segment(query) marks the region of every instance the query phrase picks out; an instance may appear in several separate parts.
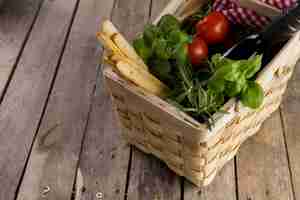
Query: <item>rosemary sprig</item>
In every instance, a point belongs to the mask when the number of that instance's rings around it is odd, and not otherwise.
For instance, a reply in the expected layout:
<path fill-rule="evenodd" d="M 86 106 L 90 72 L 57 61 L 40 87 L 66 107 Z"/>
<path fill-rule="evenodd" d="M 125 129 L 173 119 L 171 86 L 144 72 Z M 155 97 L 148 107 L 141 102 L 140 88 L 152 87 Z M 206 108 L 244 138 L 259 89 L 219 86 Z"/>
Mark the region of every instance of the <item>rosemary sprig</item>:
<path fill-rule="evenodd" d="M 224 101 L 224 97 L 220 97 L 220 94 L 216 94 L 215 92 L 210 90 L 206 88 L 205 80 L 200 80 L 198 74 L 194 72 L 190 63 L 183 64 L 177 63 L 176 64 L 178 70 L 177 77 L 181 82 L 181 87 L 177 87 L 174 92 L 173 96 L 169 96 L 173 105 L 174 105 L 179 109 L 189 114 L 202 122 L 206 122 L 210 128 L 213 125 L 212 114 L 219 110 L 222 105 L 223 105 Z"/>

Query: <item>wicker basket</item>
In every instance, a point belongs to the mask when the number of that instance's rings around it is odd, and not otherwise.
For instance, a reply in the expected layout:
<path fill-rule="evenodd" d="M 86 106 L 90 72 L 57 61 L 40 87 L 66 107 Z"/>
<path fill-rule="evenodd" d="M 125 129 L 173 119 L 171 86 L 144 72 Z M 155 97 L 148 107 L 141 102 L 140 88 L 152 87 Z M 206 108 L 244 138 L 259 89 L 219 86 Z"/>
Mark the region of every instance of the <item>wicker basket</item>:
<path fill-rule="evenodd" d="M 132 144 L 145 152 L 153 154 L 162 160 L 174 171 L 179 175 L 185 177 L 198 186 L 204 186 L 209 184 L 224 164 L 234 157 L 242 143 L 249 137 L 255 134 L 260 128 L 263 122 L 279 107 L 282 97 L 297 61 L 300 56 L 300 33 L 298 32 L 282 49 L 278 54 L 260 73 L 257 78 L 257 82 L 263 87 L 265 94 L 264 102 L 260 109 L 254 110 L 245 107 L 236 99 L 230 99 L 224 106 L 223 110 L 228 111 L 228 114 L 220 113 L 213 114 L 216 121 L 215 125 L 210 131 L 205 124 L 201 124 L 158 97 L 148 93 L 121 77 L 113 71 L 111 67 L 106 67 L 104 70 L 105 79 L 113 100 L 114 106 L 122 126 L 123 134 L 129 143 Z M 175 14 L 180 19 L 191 14 L 201 6 L 204 2 L 199 0 L 173 0 L 165 9 L 160 16 L 169 13 Z"/>

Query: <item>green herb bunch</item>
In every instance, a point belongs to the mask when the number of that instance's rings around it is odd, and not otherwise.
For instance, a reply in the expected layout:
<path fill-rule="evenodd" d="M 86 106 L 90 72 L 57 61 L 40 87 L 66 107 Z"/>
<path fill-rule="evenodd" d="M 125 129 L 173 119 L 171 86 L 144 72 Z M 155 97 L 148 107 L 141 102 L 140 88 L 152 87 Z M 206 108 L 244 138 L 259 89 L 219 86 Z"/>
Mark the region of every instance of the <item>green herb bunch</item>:
<path fill-rule="evenodd" d="M 177 63 L 178 69 L 177 79 L 180 80 L 178 87 L 174 89 L 170 97 L 170 102 L 182 110 L 188 113 L 201 122 L 205 122 L 211 125 L 214 123 L 212 116 L 215 112 L 223 112 L 220 108 L 224 105 L 225 101 L 232 97 L 238 97 L 244 105 L 251 108 L 256 109 L 262 104 L 264 96 L 261 86 L 253 80 L 252 80 L 255 75 L 260 69 L 262 57 L 261 55 L 256 55 L 246 60 L 237 60 L 237 61 L 224 58 L 219 54 L 213 55 L 210 62 L 208 62 L 211 70 L 208 74 L 201 72 L 196 73 L 188 62 L 184 63 Z"/>
<path fill-rule="evenodd" d="M 186 48 L 187 44 L 191 42 L 192 37 L 182 31 L 181 32 L 180 23 L 174 16 L 170 15 L 166 15 L 162 17 L 157 26 L 149 24 L 145 28 L 143 33 L 141 37 L 137 38 L 133 43 L 134 48 L 144 61 L 150 68 L 151 73 L 167 84 L 172 88 L 177 84 L 176 70 L 176 66 L 172 65 L 174 60 L 178 60 L 181 62 L 187 58 L 187 50 Z"/>
<path fill-rule="evenodd" d="M 243 104 L 251 108 L 257 108 L 262 104 L 263 98 L 263 89 L 253 79 L 261 67 L 262 55 L 255 55 L 246 60 L 233 60 L 225 58 L 220 54 L 215 54 L 206 62 L 207 70 L 199 70 L 192 66 L 188 58 L 187 45 L 192 41 L 192 37 L 182 30 L 182 26 L 173 15 L 165 15 L 160 21 L 157 26 L 153 25 L 147 25 L 142 36 L 135 40 L 133 45 L 138 54 L 140 55 L 150 68 L 151 73 L 164 82 L 171 88 L 171 92 L 168 97 L 168 101 L 180 109 L 186 112 L 201 122 L 205 122 L 210 125 L 213 123 L 212 116 L 215 112 L 221 111 L 220 109 L 229 98 L 234 97 L 240 98 Z"/>

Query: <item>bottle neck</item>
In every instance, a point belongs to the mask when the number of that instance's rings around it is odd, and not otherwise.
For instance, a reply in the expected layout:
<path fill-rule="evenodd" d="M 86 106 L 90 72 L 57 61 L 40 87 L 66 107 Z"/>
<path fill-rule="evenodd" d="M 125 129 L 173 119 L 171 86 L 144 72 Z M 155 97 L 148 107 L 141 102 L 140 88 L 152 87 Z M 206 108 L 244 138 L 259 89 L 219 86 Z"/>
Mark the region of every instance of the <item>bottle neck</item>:
<path fill-rule="evenodd" d="M 259 34 L 254 34 L 250 35 L 245 38 L 231 48 L 226 51 L 223 55 L 225 57 L 233 59 L 247 59 L 256 52 L 260 50 L 261 46 L 265 44 L 262 43 L 266 43 L 261 39 L 261 35 Z"/>

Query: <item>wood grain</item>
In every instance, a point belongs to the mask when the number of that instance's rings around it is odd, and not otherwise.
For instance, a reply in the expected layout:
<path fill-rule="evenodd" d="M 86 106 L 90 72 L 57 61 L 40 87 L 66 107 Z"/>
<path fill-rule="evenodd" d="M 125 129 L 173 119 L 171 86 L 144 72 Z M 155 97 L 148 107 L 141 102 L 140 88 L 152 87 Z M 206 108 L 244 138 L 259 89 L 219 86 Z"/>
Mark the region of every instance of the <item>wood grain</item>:
<path fill-rule="evenodd" d="M 300 144 L 300 136 L 299 131 L 300 125 L 299 121 L 300 115 L 300 92 L 299 88 L 300 76 L 300 64 L 299 62 L 295 68 L 295 71 L 292 78 L 289 83 L 287 91 L 281 108 L 284 125 L 285 134 L 286 140 L 286 144 L 289 157 L 291 173 L 292 180 L 294 187 L 295 199 L 300 199 Z"/>
<path fill-rule="evenodd" d="M 33 25 L 35 15 L 38 11 L 41 0 L 26 0 L 22 1 L 16 0 L 12 0 L 8 1 L 5 1 L 5 4 L 1 6 L 0 11 L 0 97 L 16 62 L 19 54 L 23 45 L 26 41 L 26 35 L 30 32 L 32 23 Z"/>
<path fill-rule="evenodd" d="M 169 2 L 170 4 L 170 0 L 152 0 L 152 6 L 150 16 L 150 21 L 153 22 L 160 14 L 163 10 L 168 4 Z"/>
<path fill-rule="evenodd" d="M 167 167 L 164 163 L 153 156 L 144 153 L 133 147 L 132 165 L 130 173 L 130 180 L 129 187 L 127 195 L 129 200 L 137 200 L 144 199 L 142 200 L 165 199 L 180 200 L 181 196 L 180 177 L 179 177 Z"/>
<path fill-rule="evenodd" d="M 127 194 L 127 198 L 131 200 L 139 200 L 166 199 L 179 200 L 181 196 L 180 178 L 174 173 L 164 164 L 156 158 L 152 156 L 143 153 L 137 149 L 133 148 L 131 165 L 128 191 Z M 151 11 L 150 20 L 153 20 L 161 11 L 166 5 L 169 2 L 165 0 L 163 1 L 152 1 L 152 7 Z M 138 23 L 142 25 L 147 22 L 147 13 L 146 6 L 143 7 L 145 13 L 144 20 L 140 20 Z M 143 1 L 144 3 L 139 3 L 140 7 L 147 2 Z"/>
<path fill-rule="evenodd" d="M 234 168 L 234 161 L 232 160 L 224 166 L 224 168 L 220 170 L 215 178 L 212 183 L 208 186 L 204 188 L 198 188 L 193 185 L 189 182 L 185 180 L 184 187 L 184 199 L 187 200 L 237 200 L 236 193 L 235 175 Z"/>
<path fill-rule="evenodd" d="M 98 28 L 99 21 L 109 16 L 111 12 L 113 2 L 99 2 L 95 0 L 85 0 L 80 2 L 74 22 L 64 54 L 48 104 L 43 120 L 36 139 L 33 148 L 22 184 L 20 190 L 18 198 L 20 200 L 28 199 L 32 200 L 41 198 L 62 200 L 67 199 L 71 199 L 73 185 L 76 175 L 83 137 L 86 125 L 97 75 L 97 68 L 100 52 L 95 35 Z M 50 190 L 47 194 L 41 195 L 44 187 L 49 186 Z M 49 130 L 57 124 L 56 128 L 49 132 Z M 102 3 L 101 7 L 95 4 Z"/>
<path fill-rule="evenodd" d="M 291 185 L 284 141 L 280 116 L 279 112 L 275 112 L 270 119 L 267 120 L 258 134 L 249 139 L 243 146 L 237 156 L 237 164 L 238 186 L 240 199 L 259 200 L 265 200 L 269 199 L 272 200 L 293 199 L 292 189 Z"/>
<path fill-rule="evenodd" d="M 19 63 L 1 106 L 0 111 L 0 181 L 1 185 L 0 190 L 0 199 L 11 200 L 15 197 L 15 193 L 22 174 L 23 169 L 33 141 L 35 133 L 39 123 L 55 71 L 66 36 L 68 28 L 75 5 L 76 0 L 58 0 L 54 1 L 45 1 L 41 9 L 35 25 Z"/>
<path fill-rule="evenodd" d="M 93 102 L 92 109 L 89 120 L 79 166 L 84 178 L 84 191 L 81 198 L 83 200 L 91 200 L 96 199 L 97 194 L 102 193 L 104 199 L 111 200 L 123 200 L 125 191 L 127 173 L 129 157 L 129 147 L 121 137 L 120 129 L 117 123 L 116 116 L 112 109 L 111 100 L 109 94 L 103 87 L 103 79 L 97 81 L 96 93 Z"/>
<path fill-rule="evenodd" d="M 107 92 L 104 88 L 102 77 L 100 75 L 101 79 L 97 82 L 96 95 L 93 101 L 92 110 L 87 129 L 86 138 L 84 143 L 82 156 L 80 162 L 80 169 L 84 177 L 84 185 L 85 191 L 82 195 L 82 199 L 95 199 L 96 195 L 102 193 L 104 199 L 113 200 L 124 199 L 129 158 L 130 148 L 121 137 L 120 128 L 116 119 L 114 111 L 112 109 L 111 101 Z M 113 11 L 112 20 L 113 22 L 127 39 L 133 39 L 138 31 L 142 31 L 144 23 L 147 21 L 149 5 L 150 1 L 127 0 L 129 1 L 116 0 Z"/>

